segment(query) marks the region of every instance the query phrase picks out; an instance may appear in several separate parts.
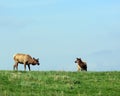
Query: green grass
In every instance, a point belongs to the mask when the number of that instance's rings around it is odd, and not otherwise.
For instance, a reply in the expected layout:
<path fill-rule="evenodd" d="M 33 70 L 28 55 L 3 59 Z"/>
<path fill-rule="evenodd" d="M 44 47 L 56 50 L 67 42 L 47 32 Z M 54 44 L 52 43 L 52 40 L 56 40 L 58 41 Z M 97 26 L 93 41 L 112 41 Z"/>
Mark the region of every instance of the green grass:
<path fill-rule="evenodd" d="M 72 72 L 54 71 L 43 72 L 41 71 L 33 71 L 29 72 L 19 71 L 18 72 L 14 71 L 0 71 L 0 96 L 120 96 L 120 72 Z"/>

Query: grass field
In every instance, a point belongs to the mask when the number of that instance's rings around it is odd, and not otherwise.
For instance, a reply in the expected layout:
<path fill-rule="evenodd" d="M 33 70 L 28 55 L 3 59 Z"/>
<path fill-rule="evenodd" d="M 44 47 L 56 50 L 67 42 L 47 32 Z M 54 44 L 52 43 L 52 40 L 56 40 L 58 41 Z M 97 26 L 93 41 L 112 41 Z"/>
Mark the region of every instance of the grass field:
<path fill-rule="evenodd" d="M 40 71 L 34 71 L 28 72 L 21 71 L 15 72 L 17 71 L 0 71 L 0 96 L 120 96 L 120 72 L 72 72 L 54 71 L 48 71 L 44 72 Z"/>

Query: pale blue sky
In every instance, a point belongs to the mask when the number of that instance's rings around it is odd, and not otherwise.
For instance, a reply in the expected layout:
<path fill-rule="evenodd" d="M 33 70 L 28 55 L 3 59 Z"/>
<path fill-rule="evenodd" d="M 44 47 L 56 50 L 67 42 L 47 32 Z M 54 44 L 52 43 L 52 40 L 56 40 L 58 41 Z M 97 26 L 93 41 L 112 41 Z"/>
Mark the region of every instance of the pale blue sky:
<path fill-rule="evenodd" d="M 0 52 L 0 70 L 12 70 L 14 62 L 13 59 L 13 55 L 16 53 L 26 53 L 30 55 L 40 59 L 41 66 L 31 66 L 31 70 L 41 70 L 39 71 L 48 70 L 55 70 L 76 71 L 76 65 L 74 62 L 76 57 L 80 57 L 87 62 L 88 66 L 88 71 L 116 71 L 120 70 L 120 42 L 119 44 L 120 38 L 120 0 L 0 0 L 0 45 L 1 43 Z M 18 69 L 23 70 L 23 65 L 20 65 Z"/>

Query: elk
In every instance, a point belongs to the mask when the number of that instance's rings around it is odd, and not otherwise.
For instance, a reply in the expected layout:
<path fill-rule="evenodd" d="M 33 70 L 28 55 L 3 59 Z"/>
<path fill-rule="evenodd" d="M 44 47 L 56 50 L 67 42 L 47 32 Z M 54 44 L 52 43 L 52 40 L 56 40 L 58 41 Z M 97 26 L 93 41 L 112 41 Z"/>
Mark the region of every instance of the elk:
<path fill-rule="evenodd" d="M 87 71 L 87 63 L 82 61 L 81 58 L 76 58 L 75 64 L 76 62 L 78 65 L 78 71 Z"/>
<path fill-rule="evenodd" d="M 39 60 L 40 59 L 35 59 L 33 56 L 33 59 L 30 55 L 26 54 L 18 53 L 14 55 L 13 58 L 15 63 L 13 67 L 14 71 L 16 67 L 16 70 L 18 70 L 18 64 L 21 63 L 19 64 L 24 64 L 24 69 L 26 72 L 26 64 L 28 66 L 29 72 L 31 70 L 30 67 L 30 65 L 40 65 Z"/>

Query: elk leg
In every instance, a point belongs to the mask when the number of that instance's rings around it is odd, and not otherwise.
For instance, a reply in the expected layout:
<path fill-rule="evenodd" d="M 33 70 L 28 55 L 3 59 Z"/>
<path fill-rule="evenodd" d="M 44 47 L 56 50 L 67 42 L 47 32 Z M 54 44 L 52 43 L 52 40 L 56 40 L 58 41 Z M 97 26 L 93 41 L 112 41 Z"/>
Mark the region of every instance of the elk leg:
<path fill-rule="evenodd" d="M 14 63 L 13 70 L 15 70 L 15 66 L 16 67 Z"/>
<path fill-rule="evenodd" d="M 26 71 L 26 62 L 24 65 L 24 71 Z"/>
<path fill-rule="evenodd" d="M 81 68 L 78 64 L 78 72 L 79 70 L 80 72 Z"/>
<path fill-rule="evenodd" d="M 84 71 L 83 67 L 82 69 L 81 67 L 81 71 Z"/>
<path fill-rule="evenodd" d="M 16 69 L 18 72 L 18 62 L 16 65 Z"/>
<path fill-rule="evenodd" d="M 13 68 L 15 71 L 15 67 L 17 71 L 18 69 L 18 63 L 15 63 Z"/>
<path fill-rule="evenodd" d="M 31 71 L 30 68 L 30 64 L 28 64 L 29 71 Z"/>

